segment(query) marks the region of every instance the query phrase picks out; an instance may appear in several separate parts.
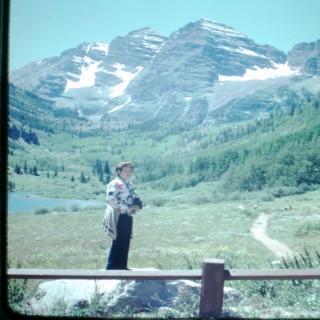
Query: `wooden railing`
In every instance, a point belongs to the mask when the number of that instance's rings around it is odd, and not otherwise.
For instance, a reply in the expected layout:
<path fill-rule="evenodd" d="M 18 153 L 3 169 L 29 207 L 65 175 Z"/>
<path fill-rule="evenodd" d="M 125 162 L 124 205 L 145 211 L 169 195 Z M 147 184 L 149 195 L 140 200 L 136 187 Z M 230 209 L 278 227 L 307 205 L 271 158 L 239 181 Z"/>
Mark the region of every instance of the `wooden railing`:
<path fill-rule="evenodd" d="M 199 311 L 199 318 L 206 318 L 212 317 L 217 318 L 221 318 L 222 314 L 223 298 L 224 281 L 229 280 L 285 280 L 308 279 L 320 279 L 320 269 L 291 269 L 239 270 L 228 270 L 224 268 L 224 260 L 216 259 L 204 259 L 202 270 L 159 270 L 155 271 L 135 270 L 126 271 L 118 270 L 99 271 L 93 270 L 70 270 L 42 269 L 7 269 L 7 278 L 34 279 L 101 279 L 124 279 L 147 280 L 175 280 L 180 279 L 197 280 L 201 280 L 201 291 Z"/>

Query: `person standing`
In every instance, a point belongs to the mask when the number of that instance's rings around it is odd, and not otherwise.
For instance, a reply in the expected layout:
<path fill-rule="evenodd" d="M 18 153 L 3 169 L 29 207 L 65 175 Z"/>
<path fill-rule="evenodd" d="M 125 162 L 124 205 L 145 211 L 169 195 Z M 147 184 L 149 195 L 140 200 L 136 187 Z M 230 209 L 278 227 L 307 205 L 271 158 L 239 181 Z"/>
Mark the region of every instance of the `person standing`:
<path fill-rule="evenodd" d="M 140 200 L 134 190 L 131 180 L 135 168 L 131 162 L 119 162 L 115 169 L 117 177 L 108 183 L 107 187 L 106 196 L 107 206 L 103 222 L 103 228 L 107 235 L 113 238 L 106 267 L 107 270 L 130 270 L 127 266 L 130 242 L 132 234 L 133 219 L 132 215 L 140 210 L 142 206 L 141 203 L 133 204 L 138 200 Z"/>

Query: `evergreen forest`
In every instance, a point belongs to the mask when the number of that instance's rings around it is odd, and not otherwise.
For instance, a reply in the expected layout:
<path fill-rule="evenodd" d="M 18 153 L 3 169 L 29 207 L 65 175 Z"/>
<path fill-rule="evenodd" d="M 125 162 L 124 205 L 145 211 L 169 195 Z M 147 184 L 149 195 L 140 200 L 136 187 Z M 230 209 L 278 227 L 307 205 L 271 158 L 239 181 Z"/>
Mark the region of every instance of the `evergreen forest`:
<path fill-rule="evenodd" d="M 42 184 L 41 192 L 50 196 L 51 189 L 40 178 L 61 180 L 60 187 L 70 189 L 70 183 L 88 184 L 86 191 L 92 199 L 104 191 L 104 185 L 114 176 L 113 169 L 119 161 L 133 161 L 136 169 L 135 183 L 157 192 L 166 191 L 170 192 L 198 186 L 204 184 L 213 190 L 219 190 L 220 195 L 230 193 L 245 193 L 264 190 L 273 197 L 302 193 L 319 188 L 320 180 L 320 95 L 310 98 L 308 102 L 290 108 L 285 112 L 270 113 L 267 117 L 257 119 L 225 124 L 205 124 L 196 126 L 185 122 L 161 122 L 157 121 L 137 122 L 95 122 L 79 117 L 75 110 L 54 108 L 50 101 L 41 98 L 10 85 L 9 130 L 9 169 L 8 184 L 16 190 L 25 189 L 25 182 L 30 174 L 39 177 L 38 186 Z M 69 182 L 63 184 L 62 179 Z"/>

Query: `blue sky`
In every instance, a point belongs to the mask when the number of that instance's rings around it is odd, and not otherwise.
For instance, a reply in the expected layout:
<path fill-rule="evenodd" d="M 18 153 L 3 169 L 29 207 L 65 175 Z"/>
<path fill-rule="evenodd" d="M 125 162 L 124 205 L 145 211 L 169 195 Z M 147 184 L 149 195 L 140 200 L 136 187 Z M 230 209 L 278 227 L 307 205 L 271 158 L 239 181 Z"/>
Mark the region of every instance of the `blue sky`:
<path fill-rule="evenodd" d="M 228 25 L 243 33 L 259 44 L 269 44 L 285 52 L 291 50 L 294 45 L 301 42 L 310 42 L 320 39 L 320 0 L 11 0 L 9 35 L 9 70 L 20 67 L 30 62 L 46 58 L 60 55 L 62 51 L 75 47 L 84 42 L 109 42 L 116 37 L 125 35 L 131 31 L 148 26 L 163 35 L 168 36 L 173 32 L 189 23 L 204 18 Z"/>

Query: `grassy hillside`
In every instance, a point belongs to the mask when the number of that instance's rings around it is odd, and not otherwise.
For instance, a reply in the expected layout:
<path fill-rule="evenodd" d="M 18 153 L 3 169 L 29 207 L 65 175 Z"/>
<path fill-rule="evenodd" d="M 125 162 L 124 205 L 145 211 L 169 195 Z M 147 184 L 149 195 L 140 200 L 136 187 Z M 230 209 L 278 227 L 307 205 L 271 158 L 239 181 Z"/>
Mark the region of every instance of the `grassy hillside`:
<path fill-rule="evenodd" d="M 103 199 L 105 182 L 113 177 L 113 168 L 117 162 L 125 160 L 133 161 L 136 165 L 135 182 L 140 189 L 157 196 L 164 191 L 175 191 L 190 188 L 201 189 L 201 183 L 209 183 L 211 192 L 203 194 L 210 201 L 232 197 L 248 192 L 264 190 L 269 197 L 275 197 L 306 192 L 317 188 L 320 182 L 320 155 L 318 151 L 320 146 L 320 128 L 319 97 L 304 105 L 293 108 L 290 112 L 252 121 L 221 125 L 210 125 L 194 126 L 184 123 L 147 122 L 143 123 L 127 124 L 106 123 L 102 126 L 66 114 L 48 115 L 53 132 L 40 130 L 30 121 L 20 117 L 13 119 L 18 127 L 28 128 L 37 135 L 38 144 L 29 143 L 20 138 L 9 140 L 9 175 L 10 189 L 32 191 L 48 196 L 55 197 L 61 196 L 86 199 Z M 104 170 L 106 164 L 111 172 Z"/>

